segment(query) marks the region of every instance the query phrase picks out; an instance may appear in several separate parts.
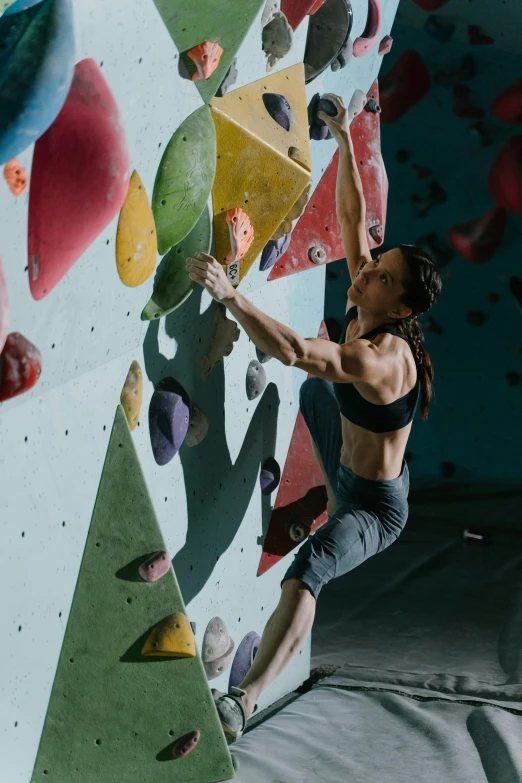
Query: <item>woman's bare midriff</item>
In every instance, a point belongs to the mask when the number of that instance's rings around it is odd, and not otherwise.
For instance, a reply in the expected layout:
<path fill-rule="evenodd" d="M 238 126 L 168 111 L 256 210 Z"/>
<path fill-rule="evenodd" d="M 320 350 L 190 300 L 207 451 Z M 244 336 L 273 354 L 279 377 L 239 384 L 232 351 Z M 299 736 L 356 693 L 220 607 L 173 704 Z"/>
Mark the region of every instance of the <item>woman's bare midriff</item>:
<path fill-rule="evenodd" d="M 399 430 L 382 433 L 375 433 L 351 422 L 341 413 L 341 417 L 343 442 L 340 461 L 357 475 L 370 480 L 393 480 L 401 474 L 404 455 L 412 425 L 411 423 Z M 396 352 L 398 361 L 404 361 L 405 372 L 401 374 L 401 381 L 391 395 L 390 389 L 380 390 L 365 388 L 363 384 L 355 384 L 358 391 L 370 402 L 377 404 L 386 404 L 405 395 L 414 387 L 417 375 L 415 363 L 408 344 L 400 338 L 387 334 L 380 334 L 371 341 L 386 350 Z M 358 322 L 355 318 L 349 325 L 346 342 L 359 338 Z"/>

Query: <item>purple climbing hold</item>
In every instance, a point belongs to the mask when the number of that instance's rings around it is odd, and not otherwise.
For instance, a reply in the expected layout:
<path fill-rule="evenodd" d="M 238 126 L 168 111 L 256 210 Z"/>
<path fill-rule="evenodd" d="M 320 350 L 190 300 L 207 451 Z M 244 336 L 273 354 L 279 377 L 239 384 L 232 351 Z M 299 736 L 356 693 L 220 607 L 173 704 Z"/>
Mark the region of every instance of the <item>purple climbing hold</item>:
<path fill-rule="evenodd" d="M 229 679 L 228 690 L 239 685 L 245 677 L 253 662 L 258 650 L 261 640 L 260 636 L 254 631 L 250 631 L 242 640 L 236 652 L 231 668 Z"/>
<path fill-rule="evenodd" d="M 291 240 L 291 233 L 289 233 L 277 240 L 269 240 L 262 252 L 259 268 L 260 271 L 266 271 L 274 266 L 275 263 L 281 258 L 288 248 Z"/>
<path fill-rule="evenodd" d="M 308 119 L 310 131 L 310 138 L 314 140 L 322 140 L 328 137 L 328 129 L 324 121 L 317 116 L 317 112 L 322 112 L 332 117 L 337 116 L 337 110 L 333 102 L 327 99 L 322 99 L 317 92 L 311 100 L 308 109 Z"/>
<path fill-rule="evenodd" d="M 440 18 L 436 15 L 430 15 L 427 19 L 424 28 L 425 32 L 440 42 L 444 43 L 450 40 L 455 31 L 455 25 L 442 22 Z"/>
<path fill-rule="evenodd" d="M 267 495 L 271 494 L 279 485 L 281 474 L 280 466 L 274 458 L 270 457 L 262 464 L 260 475 L 260 482 L 262 494 Z"/>
<path fill-rule="evenodd" d="M 167 377 L 160 381 L 152 396 L 149 408 L 149 428 L 153 452 L 155 460 L 158 465 L 165 465 L 176 455 L 186 436 L 189 424 L 189 416 L 190 400 L 187 393 L 181 385 L 172 377 Z"/>
<path fill-rule="evenodd" d="M 200 732 L 196 730 L 186 734 L 176 741 L 172 749 L 172 757 L 176 759 L 184 757 L 193 750 L 200 740 Z"/>
<path fill-rule="evenodd" d="M 171 564 L 170 558 L 168 552 L 164 551 L 159 551 L 150 557 L 139 566 L 139 573 L 143 580 L 147 582 L 153 582 L 157 581 L 169 571 Z"/>
<path fill-rule="evenodd" d="M 265 93 L 262 97 L 265 108 L 273 119 L 283 128 L 287 131 L 291 130 L 293 123 L 293 114 L 289 103 L 283 95 L 271 93 Z"/>

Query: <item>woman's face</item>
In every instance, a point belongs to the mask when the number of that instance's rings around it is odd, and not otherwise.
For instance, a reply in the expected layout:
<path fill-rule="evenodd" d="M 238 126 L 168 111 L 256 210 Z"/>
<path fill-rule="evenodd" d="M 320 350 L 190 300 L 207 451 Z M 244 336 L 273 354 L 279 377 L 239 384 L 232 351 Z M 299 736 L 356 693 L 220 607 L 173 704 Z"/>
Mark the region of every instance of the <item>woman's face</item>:
<path fill-rule="evenodd" d="M 405 317 L 404 311 L 412 312 L 401 303 L 401 298 L 404 292 L 403 281 L 405 274 L 405 265 L 402 253 L 399 248 L 394 248 L 378 256 L 364 265 L 359 271 L 349 291 L 349 298 L 357 305 L 369 311 L 376 316 Z"/>

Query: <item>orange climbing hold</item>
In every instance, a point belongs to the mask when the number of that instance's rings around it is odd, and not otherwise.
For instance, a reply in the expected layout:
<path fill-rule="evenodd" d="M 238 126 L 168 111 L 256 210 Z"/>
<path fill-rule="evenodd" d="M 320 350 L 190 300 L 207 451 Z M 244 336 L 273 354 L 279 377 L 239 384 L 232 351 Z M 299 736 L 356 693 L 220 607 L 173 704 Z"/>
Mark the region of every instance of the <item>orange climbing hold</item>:
<path fill-rule="evenodd" d="M 21 165 L 17 159 L 13 159 L 5 164 L 4 171 L 4 176 L 10 189 L 14 196 L 19 197 L 26 190 L 28 182 L 28 175 L 26 170 Z"/>
<path fill-rule="evenodd" d="M 229 229 L 231 248 L 226 257 L 226 264 L 230 264 L 238 261 L 244 256 L 252 244 L 254 237 L 254 229 L 251 224 L 249 216 L 240 208 L 235 208 L 228 211 L 226 215 L 226 219 Z"/>
<path fill-rule="evenodd" d="M 223 48 L 218 43 L 207 41 L 194 47 L 187 52 L 187 56 L 191 58 L 195 64 L 197 69 L 195 73 L 191 77 L 193 81 L 208 79 L 219 65 L 220 59 L 223 52 Z"/>

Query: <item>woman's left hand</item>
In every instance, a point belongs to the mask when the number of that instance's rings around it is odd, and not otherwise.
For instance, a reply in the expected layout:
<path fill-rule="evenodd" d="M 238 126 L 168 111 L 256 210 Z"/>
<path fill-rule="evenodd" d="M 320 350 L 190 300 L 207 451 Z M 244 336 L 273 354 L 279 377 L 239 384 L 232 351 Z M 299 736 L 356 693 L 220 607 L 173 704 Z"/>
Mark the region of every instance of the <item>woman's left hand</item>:
<path fill-rule="evenodd" d="M 186 268 L 189 274 L 190 279 L 204 286 L 209 293 L 216 301 L 221 302 L 234 297 L 235 289 L 227 278 L 225 273 L 222 267 L 215 258 L 205 253 L 195 253 L 193 257 L 186 258 Z"/>

